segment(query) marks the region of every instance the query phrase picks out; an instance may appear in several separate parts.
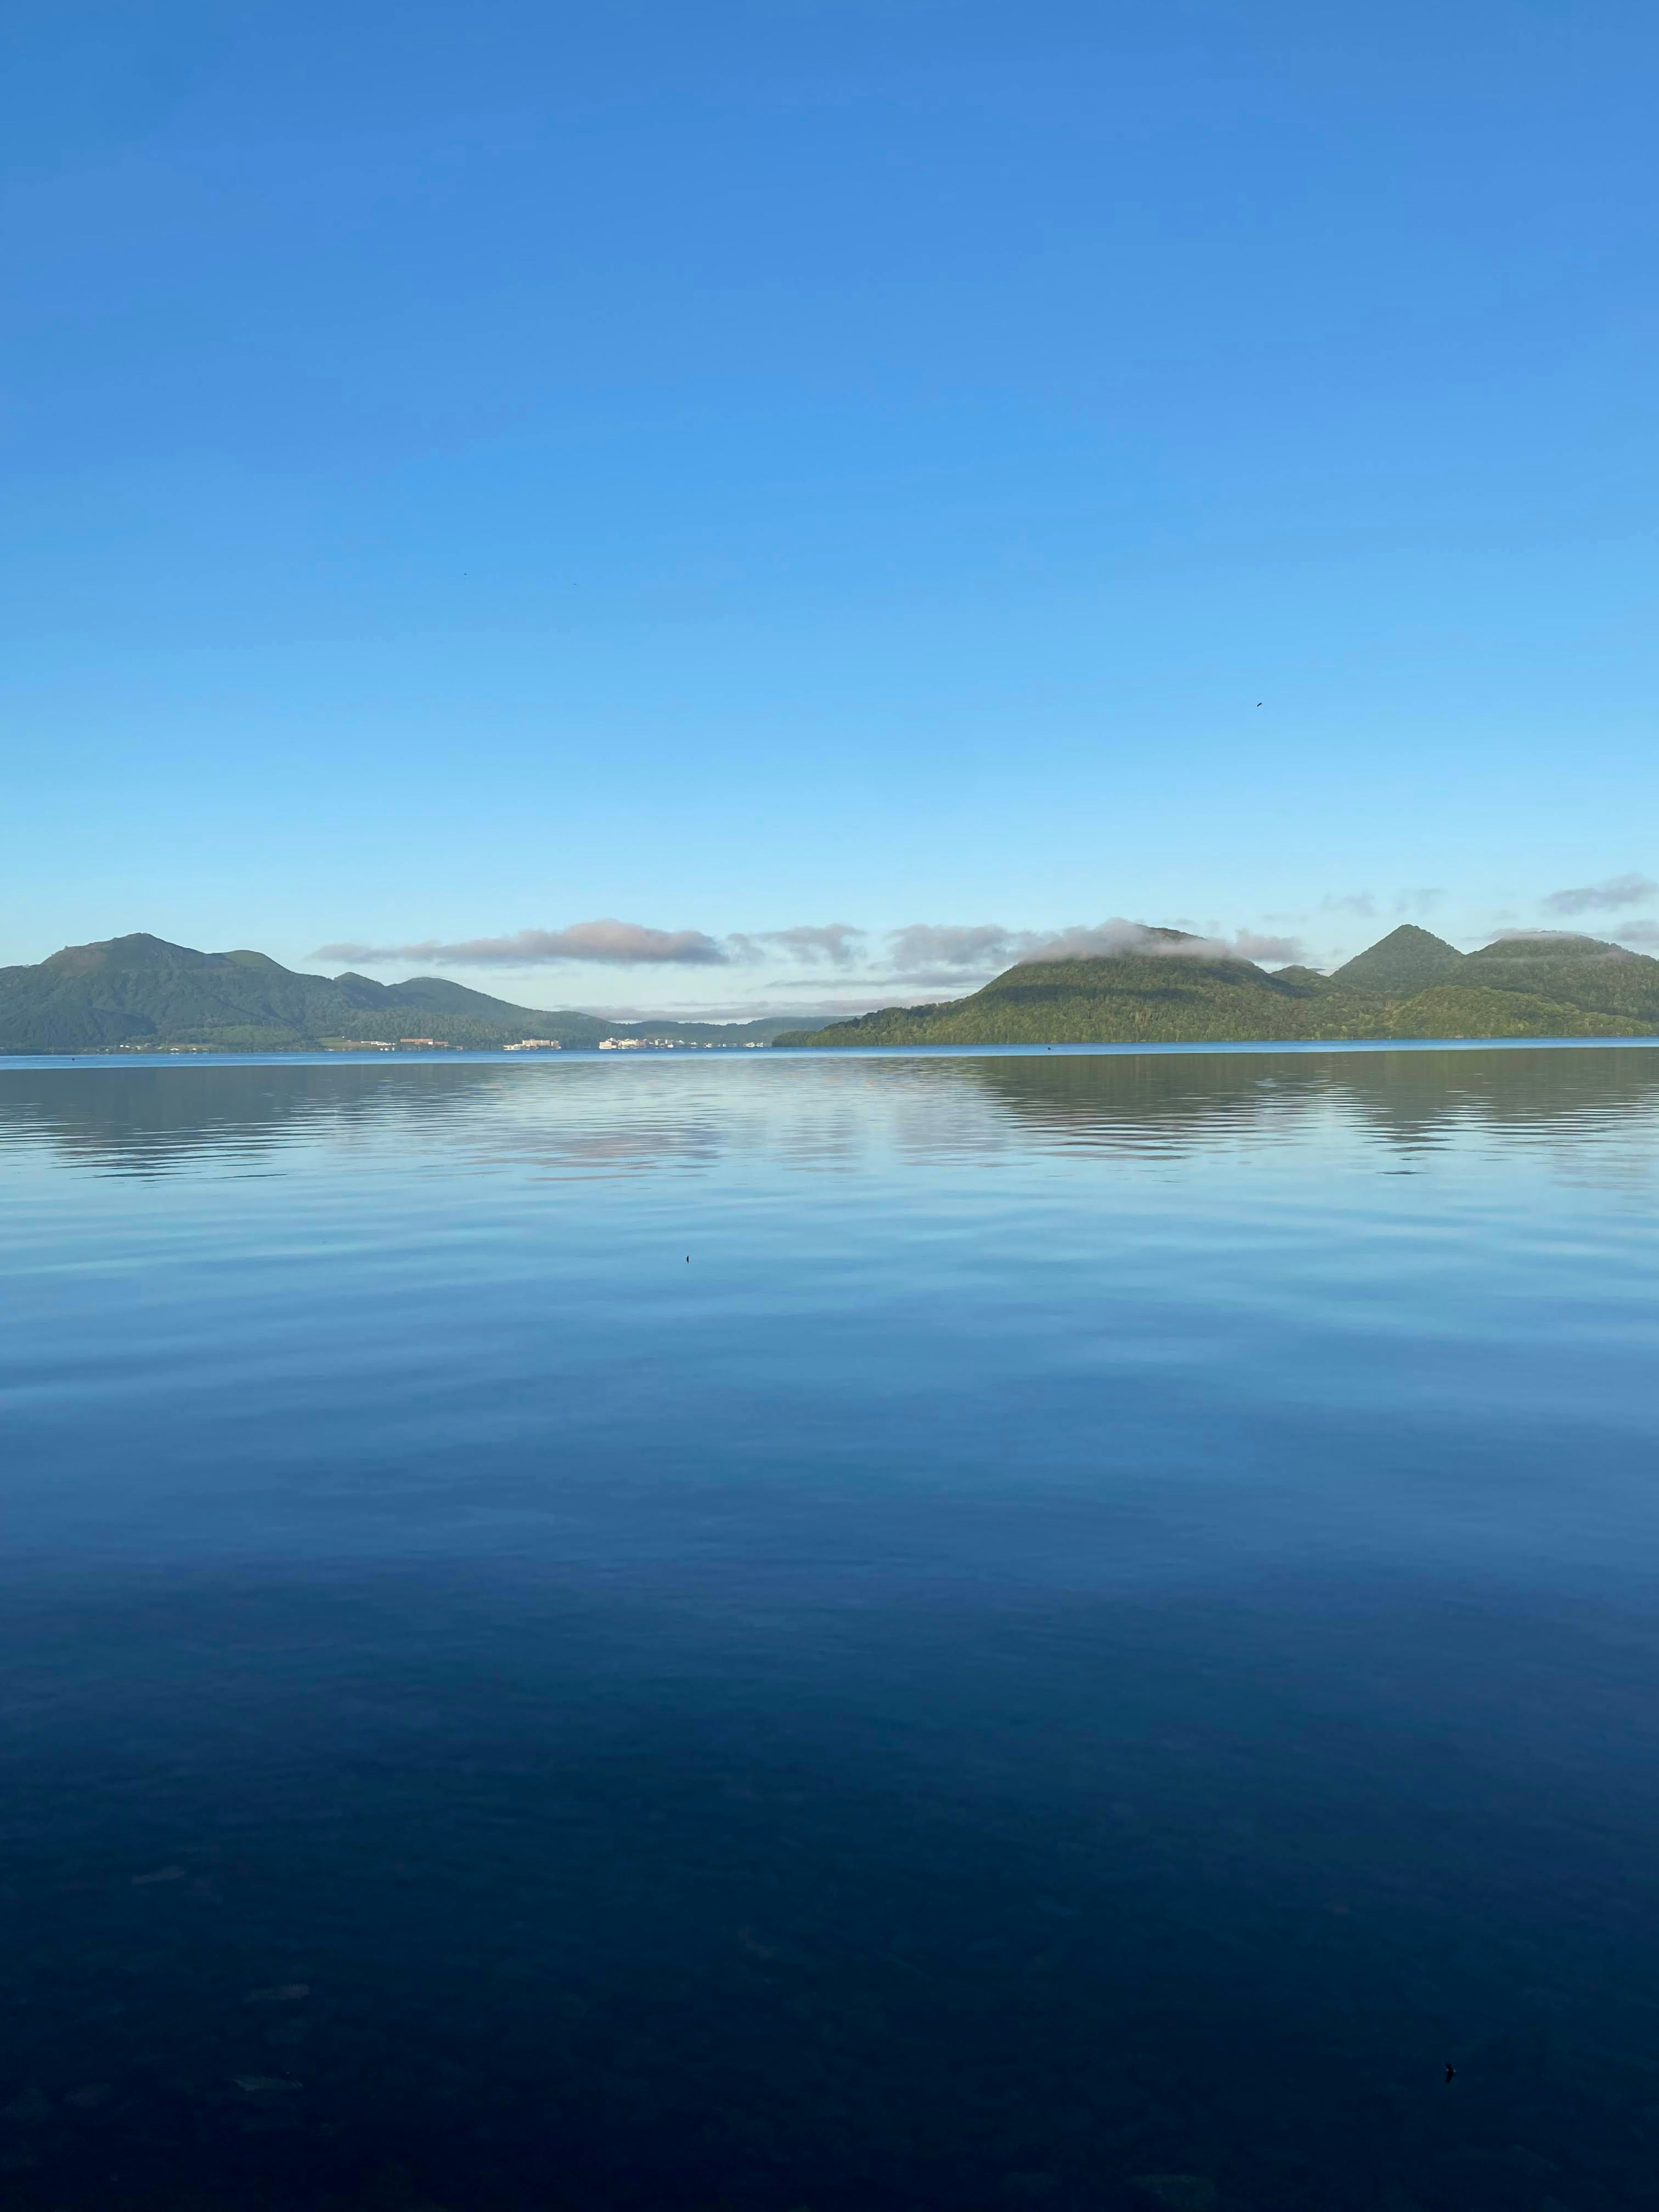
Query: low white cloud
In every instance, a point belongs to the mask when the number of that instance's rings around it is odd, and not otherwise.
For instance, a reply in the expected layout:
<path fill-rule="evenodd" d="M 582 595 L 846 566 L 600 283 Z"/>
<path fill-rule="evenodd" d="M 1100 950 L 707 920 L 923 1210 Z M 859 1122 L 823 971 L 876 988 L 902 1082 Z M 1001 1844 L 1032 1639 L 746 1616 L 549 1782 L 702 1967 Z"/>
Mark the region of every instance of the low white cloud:
<path fill-rule="evenodd" d="M 1640 903 L 1659 890 L 1659 883 L 1633 872 L 1595 884 L 1560 890 L 1546 896 L 1540 902 L 1547 912 L 1566 915 L 1613 910 Z"/>
<path fill-rule="evenodd" d="M 917 923 L 888 933 L 890 966 L 895 974 L 920 977 L 924 973 L 984 972 L 1012 964 L 1023 945 L 1033 940 L 1030 933 L 1016 933 L 1000 924 L 946 925 Z"/>
<path fill-rule="evenodd" d="M 860 958 L 867 933 L 855 926 L 837 922 L 830 925 L 805 925 L 750 933 L 736 933 L 725 941 L 738 957 L 757 960 L 771 951 L 810 965 L 828 964 L 839 968 L 848 968 Z"/>
<path fill-rule="evenodd" d="M 1231 939 L 1196 934 L 1170 936 L 1120 916 L 1094 926 L 1079 925 L 1056 931 L 1013 930 L 1000 925 L 914 924 L 889 933 L 890 964 L 885 981 L 910 986 L 963 988 L 1017 964 L 1074 959 L 1130 957 L 1230 959 L 1281 963 L 1300 959 L 1304 946 L 1297 937 L 1240 931 Z"/>
<path fill-rule="evenodd" d="M 1240 929 L 1227 948 L 1228 955 L 1261 963 L 1296 963 L 1303 959 L 1304 952 L 1304 942 L 1297 937 L 1254 933 Z"/>
<path fill-rule="evenodd" d="M 349 941 L 325 944 L 313 957 L 351 965 L 473 966 L 523 969 L 574 963 L 614 968 L 772 966 L 771 988 L 819 992 L 829 975 L 872 989 L 960 994 L 1021 963 L 1124 956 L 1242 960 L 1279 963 L 1302 957 L 1302 941 L 1294 936 L 1240 930 L 1233 937 L 1164 933 L 1120 917 L 1099 924 L 1052 930 L 1015 929 L 999 923 L 915 923 L 886 932 L 880 953 L 873 952 L 869 931 L 848 923 L 812 924 L 715 937 L 696 930 L 667 931 L 609 917 L 554 930 L 530 928 L 500 936 L 384 944 Z M 807 971 L 797 981 L 789 969 Z"/>
<path fill-rule="evenodd" d="M 715 939 L 696 930 L 665 931 L 612 919 L 602 919 L 556 930 L 526 929 L 509 936 L 480 938 L 448 943 L 433 940 L 386 946 L 343 943 L 321 945 L 313 957 L 374 964 L 414 961 L 442 965 L 530 966 L 572 962 L 620 966 L 649 965 L 705 966 L 726 964 L 732 956 Z"/>
<path fill-rule="evenodd" d="M 1146 925 L 1117 917 L 1097 926 L 1077 925 L 1034 941 L 1028 940 L 1020 955 L 1023 963 L 1139 955 L 1162 941 L 1184 944 L 1200 940 L 1184 938 L 1159 941 Z"/>
<path fill-rule="evenodd" d="M 1615 926 L 1618 944 L 1607 939 L 1592 940 L 1609 945 L 1601 958 L 1616 959 L 1621 948 L 1659 950 L 1659 923 L 1650 919 L 1637 919 Z M 1493 944 L 1513 943 L 1545 944 L 1558 941 L 1564 944 L 1583 944 L 1587 939 L 1585 932 L 1541 927 L 1510 927 L 1487 932 L 1487 941 Z"/>
<path fill-rule="evenodd" d="M 1540 927 L 1512 926 L 1490 930 L 1485 933 L 1486 941 L 1495 943 L 1513 941 L 1543 942 L 1553 940 L 1571 943 L 1583 942 L 1586 933 Z"/>
<path fill-rule="evenodd" d="M 1118 917 L 1100 925 L 1065 930 L 1022 952 L 1022 960 L 1028 963 L 1106 957 L 1127 957 L 1285 963 L 1298 960 L 1304 947 L 1297 938 L 1240 930 L 1231 938 L 1195 935 L 1167 936 L 1142 924 Z"/>

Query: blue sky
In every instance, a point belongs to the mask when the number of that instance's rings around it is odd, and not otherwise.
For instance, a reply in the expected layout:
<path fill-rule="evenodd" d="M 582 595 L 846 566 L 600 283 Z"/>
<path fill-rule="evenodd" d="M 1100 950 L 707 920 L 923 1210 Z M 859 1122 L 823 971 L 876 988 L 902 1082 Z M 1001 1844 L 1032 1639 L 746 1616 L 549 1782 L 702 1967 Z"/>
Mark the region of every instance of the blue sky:
<path fill-rule="evenodd" d="M 1124 915 L 1301 949 L 1323 965 L 1410 917 L 1464 943 L 1534 921 L 1659 940 L 1656 604 L 1659 15 L 1650 4 L 982 4 L 982 0 L 621 0 L 12 3 L 0 33 L 4 129 L 3 609 L 9 846 L 0 897 L 0 961 L 133 928 L 325 968 L 337 945 L 385 977 L 431 967 L 536 1005 L 784 1009 L 939 994 L 1056 930 Z"/>

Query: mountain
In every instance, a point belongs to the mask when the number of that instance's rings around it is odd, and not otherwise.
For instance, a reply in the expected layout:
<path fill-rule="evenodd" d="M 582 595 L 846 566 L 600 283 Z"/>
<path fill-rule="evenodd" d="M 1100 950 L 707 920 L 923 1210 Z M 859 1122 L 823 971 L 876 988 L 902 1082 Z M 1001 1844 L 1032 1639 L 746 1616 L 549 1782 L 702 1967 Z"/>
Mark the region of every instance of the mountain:
<path fill-rule="evenodd" d="M 576 1011 L 550 1012 L 516 1006 L 442 978 L 422 977 L 389 986 L 349 972 L 333 978 L 291 971 L 257 951 L 206 953 L 141 933 L 65 949 L 37 964 L 0 969 L 0 1054 L 76 1053 L 188 1045 L 227 1051 L 261 1051 L 357 1042 L 394 1042 L 415 1035 L 453 1046 L 490 1049 L 532 1036 L 590 1048 L 610 1035 L 649 1036 L 684 1042 L 767 1042 L 786 1024 L 778 1018 L 739 1024 L 653 1021 L 617 1024 Z"/>
<path fill-rule="evenodd" d="M 961 1001 L 878 1012 L 812 1033 L 785 1033 L 779 1043 L 862 1044 L 1146 1042 L 1300 1037 L 1312 1033 L 1323 1009 L 1326 979 L 1281 978 L 1244 959 L 1214 957 L 1197 938 L 1173 930 L 1149 931 L 1142 949 L 1103 957 L 1023 963 Z"/>
<path fill-rule="evenodd" d="M 1533 994 L 1553 1000 L 1566 1002 L 1611 1016 L 1640 1032 L 1659 1027 L 1659 962 L 1618 945 L 1576 933 L 1548 933 L 1530 936 L 1501 938 L 1468 957 L 1464 979 L 1489 988 Z"/>
<path fill-rule="evenodd" d="M 418 977 L 390 986 L 350 972 L 332 978 L 289 970 L 258 951 L 204 952 L 143 933 L 65 949 L 36 965 L 0 969 L 0 1054 L 80 1053 L 183 1047 L 232 1051 L 265 1051 L 421 1037 L 458 1047 L 494 1048 L 532 1036 L 590 1048 L 608 1035 L 686 1043 L 838 1046 L 1638 1035 L 1659 1034 L 1659 961 L 1591 938 L 1559 932 L 1500 939 L 1467 957 L 1427 932 L 1404 925 L 1328 977 L 1302 967 L 1269 971 L 1176 930 L 1148 930 L 1134 950 L 1102 957 L 1023 963 L 958 1002 L 884 1010 L 810 1031 L 775 1018 L 742 1024 L 605 1020 L 582 1012 L 527 1009 L 441 977 Z"/>
<path fill-rule="evenodd" d="M 1466 957 L 1448 943 L 1419 927 L 1406 923 L 1334 971 L 1328 981 L 1334 988 L 1402 996 L 1451 981 L 1460 974 Z"/>
<path fill-rule="evenodd" d="M 1218 957 L 1203 941 L 1174 930 L 1149 930 L 1135 950 L 1106 957 L 1022 963 L 960 1001 L 879 1011 L 813 1031 L 784 1031 L 779 1046 L 871 1046 L 1491 1036 L 1611 1036 L 1659 1033 L 1659 962 L 1589 939 L 1559 937 L 1504 941 L 1467 957 L 1427 932 L 1406 925 L 1328 977 L 1299 967 L 1271 973 L 1246 959 Z"/>
<path fill-rule="evenodd" d="M 1012 969 L 968 998 L 943 1005 L 884 1010 L 812 1033 L 786 1033 L 778 1042 L 888 1045 L 1121 1041 L 1172 1042 L 1201 1038 L 1294 1037 L 1305 1035 L 1316 994 L 1302 985 L 1282 983 L 1251 963 L 1184 954 L 1176 947 L 1200 940 L 1160 932 L 1156 952 L 1027 963 Z"/>

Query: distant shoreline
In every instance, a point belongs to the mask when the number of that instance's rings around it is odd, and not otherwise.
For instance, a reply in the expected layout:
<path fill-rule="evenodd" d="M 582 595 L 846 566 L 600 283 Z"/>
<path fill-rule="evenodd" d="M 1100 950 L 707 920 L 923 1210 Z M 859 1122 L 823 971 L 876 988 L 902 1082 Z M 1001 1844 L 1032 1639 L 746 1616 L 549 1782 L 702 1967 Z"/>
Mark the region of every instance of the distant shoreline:
<path fill-rule="evenodd" d="M 1535 1037 L 1286 1039 L 1085 1042 L 1054 1044 L 1009 1043 L 769 1048 L 759 1055 L 763 1065 L 775 1065 L 780 1055 L 793 1062 L 850 1060 L 961 1060 L 988 1058 L 1223 1056 L 1344 1054 L 1659 1049 L 1659 1034 L 1637 1033 L 1627 1036 Z M 197 1050 L 27 1054 L 0 1052 L 0 1072 L 95 1071 L 165 1064 L 173 1068 L 237 1066 L 436 1065 L 489 1062 L 522 1067 L 531 1057 L 542 1066 L 578 1062 L 606 1065 L 676 1058 L 753 1059 L 740 1047 L 690 1048 L 680 1045 L 622 1056 L 592 1048 L 568 1048 L 559 1054 L 526 1056 L 500 1048 L 349 1053 L 296 1048 L 243 1053 Z"/>
<path fill-rule="evenodd" d="M 143 933 L 64 949 L 36 965 L 0 969 L 0 1055 L 52 1060 L 467 1055 L 704 1050 L 1151 1048 L 1623 1039 L 1659 1036 L 1659 959 L 1571 931 L 1502 937 L 1468 955 L 1415 925 L 1402 924 L 1331 975 L 1293 965 L 1267 971 L 1231 947 L 1174 928 L 1127 923 L 1114 927 L 1109 949 L 1021 961 L 963 999 L 884 1007 L 803 1029 L 798 1018 L 762 1014 L 746 1021 L 708 1022 L 657 1015 L 635 1018 L 520 1006 L 436 975 L 385 986 L 349 970 L 333 978 L 290 970 L 258 951 L 204 952 Z"/>

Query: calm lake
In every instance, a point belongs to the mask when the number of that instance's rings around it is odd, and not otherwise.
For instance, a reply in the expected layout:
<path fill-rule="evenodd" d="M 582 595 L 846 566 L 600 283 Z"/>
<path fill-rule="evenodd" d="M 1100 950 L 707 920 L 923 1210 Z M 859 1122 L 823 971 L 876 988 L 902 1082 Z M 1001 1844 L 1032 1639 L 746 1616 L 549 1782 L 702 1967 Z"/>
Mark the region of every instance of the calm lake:
<path fill-rule="evenodd" d="M 1606 2212 L 1659 2203 L 1659 1048 L 847 1055 L 755 1054 L 0 1066 L 4 1347 L 0 1585 L 0 2204 L 27 2212 L 574 2208 L 599 2212 Z"/>

